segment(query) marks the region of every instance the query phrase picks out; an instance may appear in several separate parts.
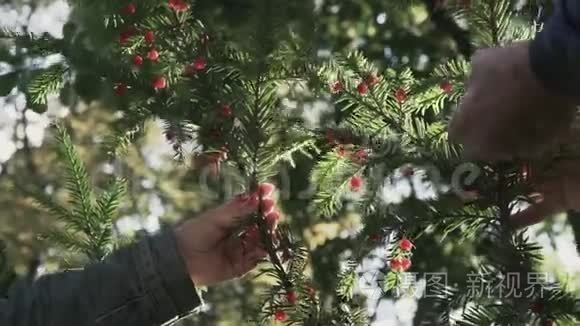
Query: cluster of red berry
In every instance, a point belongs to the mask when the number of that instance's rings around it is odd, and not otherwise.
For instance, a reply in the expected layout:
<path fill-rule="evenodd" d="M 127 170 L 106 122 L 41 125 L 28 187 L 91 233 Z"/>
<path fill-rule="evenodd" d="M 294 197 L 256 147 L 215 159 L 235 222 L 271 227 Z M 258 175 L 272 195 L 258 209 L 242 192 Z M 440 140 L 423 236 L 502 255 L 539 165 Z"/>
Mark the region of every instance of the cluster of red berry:
<path fill-rule="evenodd" d="M 364 164 L 367 160 L 369 156 L 369 152 L 367 148 L 361 147 L 355 150 L 355 145 L 351 144 L 345 144 L 341 143 L 340 139 L 335 134 L 334 130 L 328 129 L 326 132 L 326 140 L 330 145 L 335 147 L 335 150 L 338 156 L 343 157 L 348 157 L 354 162 L 358 164 Z M 352 177 L 349 182 L 351 191 L 356 192 L 360 191 L 364 183 L 362 177 L 357 175 Z M 341 140 L 346 141 L 346 138 Z"/>
<path fill-rule="evenodd" d="M 380 82 L 380 78 L 374 73 L 369 73 L 357 86 L 357 92 L 361 95 L 365 95 L 366 93 Z M 330 90 L 332 94 L 338 94 L 344 91 L 345 87 L 343 81 L 337 80 L 330 85 Z"/>
<path fill-rule="evenodd" d="M 288 290 L 286 293 L 286 299 L 287 303 L 291 305 L 295 305 L 297 303 L 298 299 L 298 294 L 293 290 Z M 278 309 L 274 311 L 274 318 L 276 321 L 283 322 L 287 320 L 288 316 L 286 312 L 282 309 Z"/>
<path fill-rule="evenodd" d="M 286 301 L 289 305 L 293 306 L 293 305 L 297 304 L 298 300 L 298 295 L 296 291 L 288 289 L 285 295 Z M 288 317 L 287 312 L 282 309 L 276 309 L 273 314 L 274 320 L 281 322 L 287 321 Z M 311 286 L 307 286 L 306 290 L 307 290 L 308 295 L 313 301 L 316 296 L 316 290 Z"/>
<path fill-rule="evenodd" d="M 161 55 L 155 46 L 155 33 L 152 31 L 146 31 L 143 36 L 146 42 L 150 47 L 146 55 L 147 59 L 152 62 L 157 62 L 160 58 Z M 200 56 L 200 57 L 195 58 L 193 62 L 185 67 L 184 75 L 188 76 L 192 76 L 197 72 L 203 71 L 206 67 L 207 63 L 205 58 Z M 165 76 L 155 76 L 152 81 L 152 87 L 155 89 L 163 89 L 167 87 L 167 80 Z M 144 64 L 145 61 L 142 55 L 137 54 L 133 57 L 132 62 L 134 66 L 138 67 Z M 118 95 L 124 95 L 123 93 Z"/>
<path fill-rule="evenodd" d="M 365 95 L 374 87 L 380 82 L 380 77 L 373 73 L 368 73 L 364 79 L 360 81 L 356 88 L 358 93 L 363 96 Z M 343 81 L 336 81 L 330 86 L 331 94 L 337 94 L 341 93 L 345 89 Z M 407 99 L 407 94 L 406 90 L 402 88 L 398 88 L 395 92 L 394 96 L 400 104 L 404 103 Z"/>
<path fill-rule="evenodd" d="M 404 238 L 399 242 L 398 249 L 396 251 L 394 256 L 389 263 L 390 269 L 394 272 L 398 273 L 407 271 L 412 265 L 410 257 L 411 256 L 411 252 L 414 246 L 412 242 L 408 238 Z"/>
<path fill-rule="evenodd" d="M 328 129 L 326 132 L 326 140 L 330 146 L 335 147 L 336 152 L 340 157 L 344 157 L 349 156 L 353 161 L 357 163 L 362 164 L 367 160 L 368 156 L 368 150 L 362 147 L 355 151 L 354 148 L 356 147 L 348 142 L 352 141 L 347 137 L 337 137 L 333 129 Z"/>
<path fill-rule="evenodd" d="M 357 86 L 357 92 L 361 95 L 366 95 L 370 89 L 371 89 L 380 82 L 380 78 L 375 74 L 368 74 Z M 408 97 L 408 93 L 406 89 L 402 87 L 398 87 L 395 91 L 393 95 L 397 102 L 402 105 L 407 101 Z M 334 82 L 330 86 L 330 90 L 332 94 L 338 94 L 344 91 L 345 89 L 344 83 L 339 80 Z M 449 94 L 453 91 L 453 86 L 450 81 L 447 80 L 440 83 L 439 86 L 444 93 Z"/>
<path fill-rule="evenodd" d="M 155 42 L 156 36 L 154 31 L 148 30 L 143 33 L 143 38 L 148 47 L 147 51 L 144 55 L 137 54 L 132 58 L 132 62 L 135 67 L 142 66 L 145 62 L 145 58 L 152 62 L 156 62 L 161 58 L 161 54 L 155 46 Z M 190 64 L 185 67 L 184 75 L 189 76 L 206 68 L 207 63 L 204 57 L 199 56 Z M 133 26 L 131 26 L 120 33 L 119 41 L 121 45 L 126 45 L 130 39 L 138 34 L 138 30 Z M 168 0 L 168 7 L 176 12 L 181 12 L 185 11 L 189 8 L 189 4 L 183 0 Z M 152 87 L 157 90 L 166 88 L 168 84 L 167 78 L 163 75 L 153 76 L 151 83 Z M 137 11 L 137 6 L 133 3 L 129 3 L 121 9 L 121 13 L 127 16 L 134 15 Z M 128 88 L 126 84 L 122 83 L 116 83 L 114 87 L 115 93 L 119 96 L 124 96 Z M 200 39 L 206 39 L 205 35 Z"/>
<path fill-rule="evenodd" d="M 352 144 L 338 144 L 335 148 L 337 155 L 341 157 L 348 157 L 354 162 L 361 165 L 365 163 L 368 158 L 369 154 L 368 150 L 366 148 L 362 147 L 356 150 L 354 148 L 356 147 Z"/>
<path fill-rule="evenodd" d="M 365 95 L 371 89 L 378 84 L 380 80 L 378 76 L 376 74 L 370 73 L 357 85 L 357 90 L 360 95 Z"/>

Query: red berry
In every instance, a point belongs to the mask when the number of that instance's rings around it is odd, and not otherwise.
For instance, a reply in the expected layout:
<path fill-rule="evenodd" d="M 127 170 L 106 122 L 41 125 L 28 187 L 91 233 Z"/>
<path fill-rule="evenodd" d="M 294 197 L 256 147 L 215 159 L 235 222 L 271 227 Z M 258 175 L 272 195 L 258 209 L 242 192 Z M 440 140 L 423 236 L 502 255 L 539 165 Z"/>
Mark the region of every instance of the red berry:
<path fill-rule="evenodd" d="M 414 245 L 413 244 L 411 241 L 405 238 L 399 242 L 399 246 L 401 250 L 406 251 L 411 251 Z"/>
<path fill-rule="evenodd" d="M 398 102 L 398 103 L 402 104 L 403 103 L 407 100 L 407 92 L 402 88 L 398 88 L 395 93 L 395 97 Z"/>
<path fill-rule="evenodd" d="M 442 81 L 439 86 L 440 88 L 443 92 L 448 94 L 452 92 L 453 90 L 453 85 L 448 81 Z"/>
<path fill-rule="evenodd" d="M 114 90 L 117 96 L 124 96 L 126 93 L 128 88 L 126 84 L 122 83 L 118 83 L 114 86 Z"/>
<path fill-rule="evenodd" d="M 342 82 L 340 81 L 336 81 L 331 85 L 330 89 L 332 94 L 337 94 L 344 90 L 344 86 Z"/>
<path fill-rule="evenodd" d="M 159 58 L 159 53 L 156 49 L 152 49 L 148 52 L 147 57 L 148 59 L 152 61 L 157 61 Z"/>
<path fill-rule="evenodd" d="M 408 270 L 411 266 L 411 261 L 407 258 L 393 258 L 390 262 L 390 269 L 396 272 L 402 272 Z"/>
<path fill-rule="evenodd" d="M 134 32 L 130 30 L 128 30 L 120 33 L 119 40 L 120 44 L 122 45 L 126 44 L 129 40 L 134 34 Z"/>
<path fill-rule="evenodd" d="M 154 89 L 163 89 L 167 87 L 167 82 L 166 78 L 162 76 L 158 76 L 153 80 L 152 85 Z"/>
<path fill-rule="evenodd" d="M 361 162 L 365 161 L 368 157 L 368 153 L 366 149 L 359 149 L 359 150 L 355 152 L 354 157 L 355 160 L 359 162 Z"/>
<path fill-rule="evenodd" d="M 144 38 L 147 43 L 153 43 L 155 40 L 155 33 L 152 31 L 148 31 L 144 34 Z"/>
<path fill-rule="evenodd" d="M 296 292 L 291 290 L 292 291 L 288 291 L 286 295 L 287 302 L 293 305 L 297 302 L 298 296 Z"/>
<path fill-rule="evenodd" d="M 390 269 L 396 272 L 402 271 L 401 270 L 401 259 L 399 258 L 393 258 L 389 263 Z"/>
<path fill-rule="evenodd" d="M 188 9 L 189 5 L 183 0 L 169 0 L 169 4 L 168 2 L 169 8 L 170 8 L 175 11 L 178 12 L 186 11 Z"/>
<path fill-rule="evenodd" d="M 554 321 L 553 321 L 549 319 L 546 319 L 542 321 L 542 326 L 552 326 L 554 325 Z"/>
<path fill-rule="evenodd" d="M 278 321 L 282 322 L 286 320 L 287 319 L 287 315 L 286 312 L 280 309 L 275 311 L 274 316 L 275 320 Z"/>
<path fill-rule="evenodd" d="M 376 74 L 372 73 L 368 75 L 367 76 L 365 79 L 366 84 L 367 83 L 369 87 L 372 87 L 379 83 L 380 79 L 379 78 Z"/>
<path fill-rule="evenodd" d="M 193 61 L 192 65 L 193 69 L 197 71 L 200 71 L 204 70 L 207 64 L 207 61 L 202 57 L 198 57 Z"/>
<path fill-rule="evenodd" d="M 130 3 L 122 9 L 123 14 L 128 15 L 130 15 L 135 14 L 136 10 L 136 7 L 134 3 Z"/>
<path fill-rule="evenodd" d="M 402 258 L 400 262 L 402 271 L 406 271 L 410 268 L 412 264 L 411 265 L 411 260 L 407 258 Z"/>
<path fill-rule="evenodd" d="M 133 57 L 133 64 L 137 66 L 139 66 L 143 64 L 144 60 L 142 56 L 138 55 L 137 55 Z"/>
<path fill-rule="evenodd" d="M 366 82 L 362 82 L 357 86 L 357 90 L 359 94 L 364 95 L 368 92 L 369 88 L 368 84 Z"/>
<path fill-rule="evenodd" d="M 363 179 L 359 176 L 353 176 L 350 180 L 350 187 L 352 191 L 357 192 L 359 191 L 363 184 Z"/>
<path fill-rule="evenodd" d="M 228 105 L 224 105 L 221 107 L 220 114 L 223 118 L 229 118 L 233 115 L 233 111 L 231 107 Z"/>

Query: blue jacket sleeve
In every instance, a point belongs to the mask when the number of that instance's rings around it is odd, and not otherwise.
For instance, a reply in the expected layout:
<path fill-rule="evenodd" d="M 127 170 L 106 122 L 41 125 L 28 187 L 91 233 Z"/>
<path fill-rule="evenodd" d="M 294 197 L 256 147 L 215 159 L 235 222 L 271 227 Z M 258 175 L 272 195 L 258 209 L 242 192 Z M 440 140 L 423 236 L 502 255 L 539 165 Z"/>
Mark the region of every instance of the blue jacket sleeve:
<path fill-rule="evenodd" d="M 559 0 L 555 12 L 545 25 L 543 30 L 537 36 L 530 48 L 530 56 L 532 69 L 545 86 L 555 92 L 580 100 L 580 0 Z"/>
<path fill-rule="evenodd" d="M 42 277 L 32 284 L 15 287 L 9 294 L 8 299 L 0 299 L 0 326 L 62 326 L 66 325 L 85 326 L 154 326 L 189 315 L 202 303 L 188 274 L 184 263 L 178 253 L 172 232 L 166 232 L 146 239 L 135 244 L 119 250 L 101 262 L 88 266 L 82 270 L 74 270 Z"/>

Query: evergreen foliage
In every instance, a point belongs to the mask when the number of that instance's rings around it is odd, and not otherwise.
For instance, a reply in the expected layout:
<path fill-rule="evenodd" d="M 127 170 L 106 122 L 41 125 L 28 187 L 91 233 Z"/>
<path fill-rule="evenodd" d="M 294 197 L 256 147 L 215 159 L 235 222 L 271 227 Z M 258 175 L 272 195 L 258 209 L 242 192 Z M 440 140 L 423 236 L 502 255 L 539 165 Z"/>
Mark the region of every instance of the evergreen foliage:
<path fill-rule="evenodd" d="M 99 261 L 114 249 L 113 226 L 121 200 L 125 192 L 125 181 L 121 179 L 114 179 L 109 188 L 97 197 L 91 188 L 89 176 L 84 165 L 75 150 L 70 137 L 62 126 L 57 126 L 56 130 L 60 156 L 66 167 L 66 185 L 69 195 L 68 207 L 64 207 L 43 193 L 36 194 L 35 198 L 39 204 L 64 224 L 62 228 L 56 229 L 45 235 L 46 240 L 73 252 L 79 252 L 85 255 L 92 261 Z"/>
<path fill-rule="evenodd" d="M 382 287 L 388 296 L 402 284 L 404 273 L 392 263 L 413 258 L 413 252 L 397 248 L 402 238 L 418 241 L 428 233 L 472 244 L 479 252 L 470 267 L 472 277 L 461 284 L 436 287 L 432 306 L 426 309 L 433 325 L 523 325 L 549 320 L 573 324 L 580 321 L 577 299 L 561 284 L 542 279 L 530 281 L 529 275 L 540 275 L 537 269 L 542 257 L 537 244 L 531 242 L 524 231 L 514 230 L 506 221 L 518 202 L 525 201 L 530 185 L 520 170 L 524 162 L 464 164 L 459 147 L 449 143 L 446 128 L 452 109 L 464 92 L 471 64 L 464 58 L 451 58 L 426 77 L 408 67 L 379 68 L 361 52 L 347 51 L 326 57 L 318 55 L 312 43 L 311 16 L 298 21 L 291 14 L 294 5 L 286 1 L 248 0 L 252 15 L 233 32 L 220 30 L 220 26 L 199 18 L 194 4 L 182 12 L 159 0 L 139 1 L 135 15 L 121 15 L 123 2 L 78 0 L 74 2 L 77 21 L 68 23 L 64 41 L 6 32 L 2 35 L 27 44 L 37 54 L 60 53 L 64 60 L 40 72 L 29 82 L 27 94 L 30 104 L 45 105 L 49 96 L 71 88 L 83 101 L 98 99 L 114 107 L 121 117 L 116 124 L 117 133 L 109 137 L 107 148 L 113 156 L 140 137 L 148 120 L 162 119 L 166 135 L 178 159 L 209 157 L 228 166 L 243 190 L 255 190 L 259 183 L 278 179 L 281 168 L 306 160 L 312 164 L 309 182 L 317 189 L 306 210 L 316 220 L 335 220 L 348 209 L 361 214 L 364 226 L 358 235 L 349 235 L 348 252 L 336 277 L 336 288 L 331 299 L 319 297 L 308 271 L 309 252 L 292 229 L 283 225 L 274 237 L 269 236 L 266 223 L 260 211 L 249 222 L 258 226 L 269 255 L 269 265 L 262 267 L 261 274 L 275 280 L 262 296 L 263 304 L 257 308 L 252 323 L 268 324 L 279 310 L 287 313 L 286 325 L 368 325 L 370 319 L 357 293 L 358 268 L 375 247 L 388 247 Z M 46 235 L 48 240 L 99 261 L 114 248 L 113 222 L 125 189 L 123 180 L 115 180 L 107 191 L 96 197 L 85 169 L 64 129 L 57 128 L 59 151 L 66 165 L 68 208 L 41 194 L 37 201 L 63 223 L 63 227 Z M 446 9 L 455 20 L 468 22 L 475 47 L 497 46 L 532 37 L 538 26 L 509 0 L 472 0 L 468 6 L 465 1 L 450 1 Z M 298 100 L 318 98 L 333 104 L 334 124 L 310 129 L 287 108 L 287 100 Z M 507 296 L 497 291 L 473 297 L 470 282 L 492 285 L 501 284 L 517 277 L 516 293 L 534 290 L 534 296 Z M 411 184 L 411 194 L 400 203 L 388 202 L 385 189 L 404 182 Z M 161 57 L 135 65 L 135 56 L 145 57 L 154 48 Z M 87 36 L 83 27 L 101 31 L 98 37 Z M 298 295 L 298 303 L 290 303 L 287 296 L 291 290 Z M 533 313 L 529 306 L 542 303 L 542 313 Z M 419 184 L 433 194 L 422 199 Z M 476 172 L 458 175 L 458 166 Z M 194 144 L 192 153 L 185 150 L 187 144 Z M 100 75 L 88 73 L 88 65 Z M 391 2 L 396 7 L 410 4 Z M 82 86 L 91 81 L 90 90 Z"/>

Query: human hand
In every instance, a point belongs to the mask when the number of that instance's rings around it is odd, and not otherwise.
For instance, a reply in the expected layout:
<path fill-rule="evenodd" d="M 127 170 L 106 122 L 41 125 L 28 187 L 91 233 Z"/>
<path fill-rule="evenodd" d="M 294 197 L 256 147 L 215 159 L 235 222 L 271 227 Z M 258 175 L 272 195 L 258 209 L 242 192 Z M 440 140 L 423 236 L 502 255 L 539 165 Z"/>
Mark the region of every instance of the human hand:
<path fill-rule="evenodd" d="M 570 160 L 566 161 L 556 162 L 549 172 L 537 177 L 532 177 L 531 182 L 537 192 L 529 197 L 533 202 L 531 206 L 513 215 L 510 219 L 513 226 L 519 228 L 526 227 L 540 222 L 549 216 L 569 210 L 575 210 L 580 211 L 580 160 Z"/>
<path fill-rule="evenodd" d="M 242 276 L 256 267 L 259 261 L 267 256 L 267 252 L 261 247 L 260 239 L 257 234 L 234 234 L 248 215 L 257 211 L 259 203 L 259 199 L 257 194 L 250 195 L 244 194 L 223 205 L 205 212 L 198 217 L 190 220 L 175 229 L 178 249 L 184 259 L 191 278 L 196 286 L 210 286 L 231 279 Z M 274 191 L 274 186 L 270 184 L 262 184 L 259 189 L 262 194 L 262 212 L 264 216 L 275 211 L 274 203 L 271 198 Z M 271 224 L 272 232 L 276 226 Z"/>
<path fill-rule="evenodd" d="M 472 73 L 468 84 L 467 91 L 451 121 L 449 128 L 450 139 L 464 145 L 465 154 L 471 158 L 489 161 L 508 160 L 514 157 L 532 157 L 540 154 L 557 143 L 570 129 L 575 111 L 575 106 L 570 99 L 552 93 L 542 85 L 531 70 L 529 51 L 529 42 L 522 42 L 503 48 L 491 48 L 478 51 L 473 58 Z"/>

